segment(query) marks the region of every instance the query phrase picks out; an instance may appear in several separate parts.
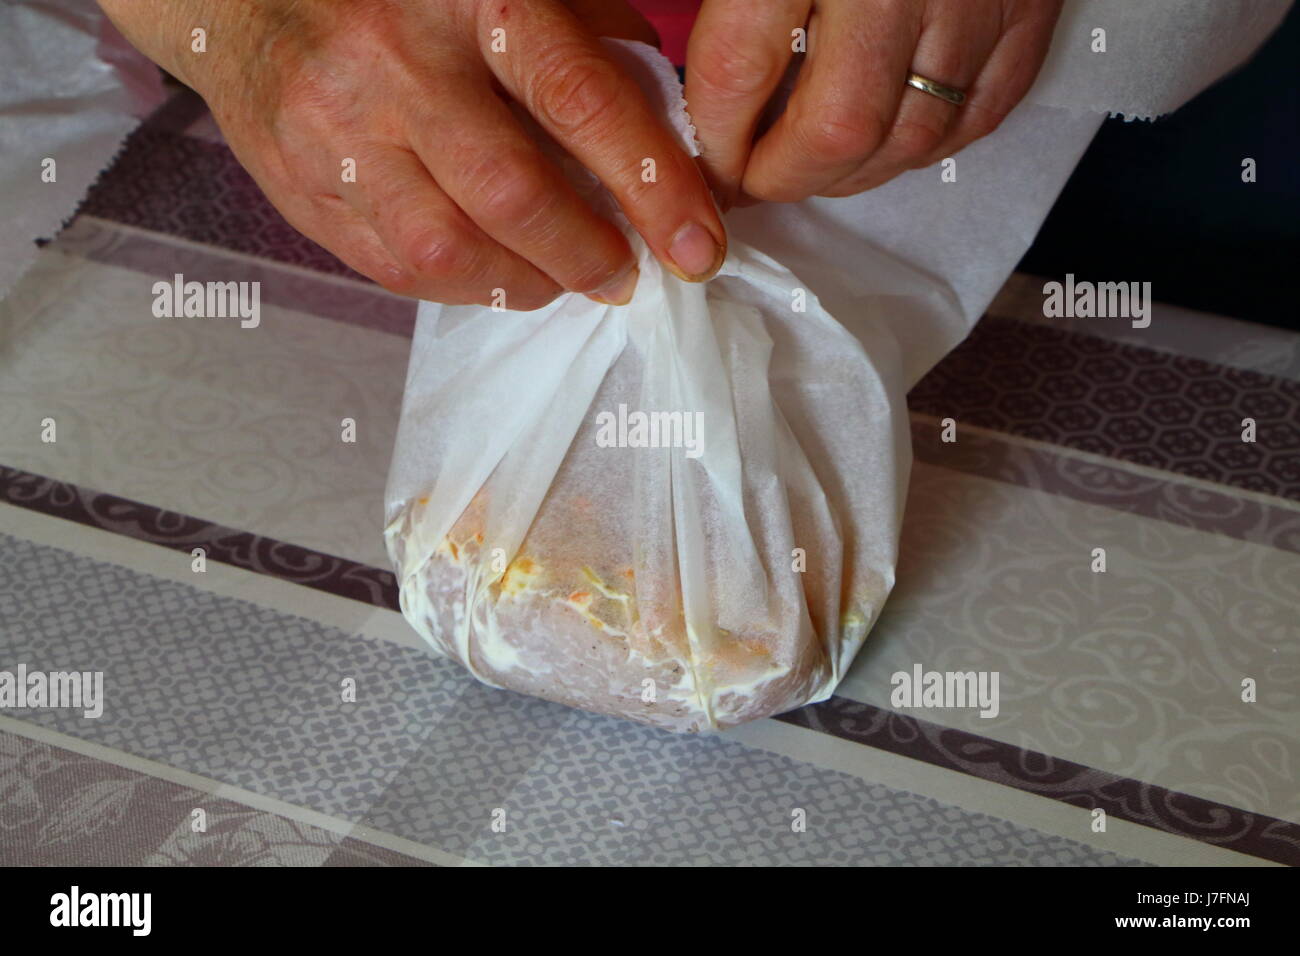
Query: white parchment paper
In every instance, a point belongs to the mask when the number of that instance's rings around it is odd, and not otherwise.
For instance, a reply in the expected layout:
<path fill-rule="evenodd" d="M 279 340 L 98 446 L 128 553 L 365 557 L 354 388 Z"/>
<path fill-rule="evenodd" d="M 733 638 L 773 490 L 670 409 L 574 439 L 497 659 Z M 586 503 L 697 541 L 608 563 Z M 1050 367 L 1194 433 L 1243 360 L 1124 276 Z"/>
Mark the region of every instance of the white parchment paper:
<path fill-rule="evenodd" d="M 52 237 L 72 214 L 91 183 L 109 163 L 125 137 L 147 113 L 162 101 L 161 79 L 156 68 L 128 45 L 92 0 L 6 0 L 0 4 L 0 205 L 5 229 L 0 230 L 0 297 L 35 259 L 35 240 Z M 55 160 L 55 182 L 42 181 L 44 160 Z"/>

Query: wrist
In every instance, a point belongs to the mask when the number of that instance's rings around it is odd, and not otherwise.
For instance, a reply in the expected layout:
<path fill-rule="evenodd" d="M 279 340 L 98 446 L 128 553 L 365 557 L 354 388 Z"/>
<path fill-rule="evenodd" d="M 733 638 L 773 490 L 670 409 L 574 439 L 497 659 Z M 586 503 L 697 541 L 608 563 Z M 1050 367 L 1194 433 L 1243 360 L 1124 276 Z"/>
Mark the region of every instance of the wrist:
<path fill-rule="evenodd" d="M 206 97 L 223 68 L 235 68 L 242 57 L 230 56 L 229 44 L 232 36 L 245 45 L 250 22 L 262 5 L 256 0 L 96 0 L 104 13 L 134 47 L 171 75 Z M 227 55 L 221 52 L 224 43 Z"/>

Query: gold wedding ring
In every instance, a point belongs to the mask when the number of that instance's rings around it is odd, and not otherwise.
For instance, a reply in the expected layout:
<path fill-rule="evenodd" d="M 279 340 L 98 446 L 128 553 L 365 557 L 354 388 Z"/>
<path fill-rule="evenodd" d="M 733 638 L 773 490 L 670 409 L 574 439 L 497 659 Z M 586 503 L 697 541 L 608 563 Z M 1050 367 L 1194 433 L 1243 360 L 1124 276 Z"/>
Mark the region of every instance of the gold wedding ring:
<path fill-rule="evenodd" d="M 907 84 L 916 89 L 939 98 L 955 106 L 959 106 L 963 104 L 966 98 L 965 92 L 939 83 L 915 73 L 908 75 Z"/>

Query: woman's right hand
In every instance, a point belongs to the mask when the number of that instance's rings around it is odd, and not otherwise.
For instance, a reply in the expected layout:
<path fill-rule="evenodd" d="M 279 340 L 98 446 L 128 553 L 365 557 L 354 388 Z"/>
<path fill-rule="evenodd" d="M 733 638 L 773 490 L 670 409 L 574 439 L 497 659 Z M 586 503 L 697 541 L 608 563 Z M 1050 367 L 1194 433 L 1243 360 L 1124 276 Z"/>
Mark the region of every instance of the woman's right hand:
<path fill-rule="evenodd" d="M 534 310 L 568 289 L 619 305 L 630 299 L 637 277 L 635 260 L 622 233 L 583 202 L 512 114 L 507 98 L 517 101 L 564 148 L 599 178 L 659 259 L 680 277 L 698 281 L 714 274 L 725 256 L 725 233 L 697 164 L 660 122 L 634 82 L 609 58 L 596 36 L 602 32 L 653 40 L 653 31 L 620 3 L 585 0 L 266 0 L 99 0 L 111 19 L 140 50 L 203 95 L 236 156 L 290 223 L 358 271 L 397 293 L 454 304 L 503 302 L 508 309 Z M 655 182 L 642 181 L 644 159 L 654 159 Z M 206 52 L 194 52 L 191 35 L 204 29 Z M 348 161 L 355 162 L 355 182 L 346 175 Z"/>

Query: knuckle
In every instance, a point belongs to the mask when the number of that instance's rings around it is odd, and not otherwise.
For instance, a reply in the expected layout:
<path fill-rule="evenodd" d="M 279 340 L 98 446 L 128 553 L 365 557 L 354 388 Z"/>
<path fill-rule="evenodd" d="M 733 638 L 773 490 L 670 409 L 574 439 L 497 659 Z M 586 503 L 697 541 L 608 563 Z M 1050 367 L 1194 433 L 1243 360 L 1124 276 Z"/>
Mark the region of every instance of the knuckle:
<path fill-rule="evenodd" d="M 616 115 L 621 91 L 620 77 L 616 68 L 601 57 L 560 44 L 544 55 L 532 82 L 531 99 L 537 113 L 547 118 L 563 133 L 574 134 L 594 126 L 611 122 Z"/>
<path fill-rule="evenodd" d="M 968 103 L 965 107 L 969 112 L 967 122 L 971 138 L 976 139 L 984 137 L 992 133 L 998 129 L 1007 116 L 1007 112 L 988 108 Z"/>
<path fill-rule="evenodd" d="M 626 208 L 661 209 L 665 193 L 683 197 L 681 202 L 705 201 L 703 181 L 694 160 L 678 149 L 658 152 L 650 158 L 655 162 L 655 174 L 652 178 L 642 177 L 642 164 L 645 159 L 631 155 L 627 156 L 626 174 L 616 180 L 613 189 L 620 204 Z"/>
<path fill-rule="evenodd" d="M 696 77 L 710 92 L 726 98 L 744 99 L 766 92 L 779 81 L 778 69 L 782 66 L 777 60 L 756 54 L 748 45 L 731 36 L 715 34 L 700 52 L 692 66 Z"/>
<path fill-rule="evenodd" d="M 472 259 L 464 243 L 453 236 L 444 234 L 420 232 L 403 239 L 401 243 L 401 262 L 407 272 L 427 281 L 446 282 L 462 279 L 470 270 Z"/>
<path fill-rule="evenodd" d="M 890 135 L 891 141 L 905 157 L 917 159 L 928 156 L 939 148 L 945 137 L 945 130 L 932 125 L 911 121 L 900 121 L 892 129 Z"/>
<path fill-rule="evenodd" d="M 553 192 L 545 178 L 532 165 L 530 156 L 514 155 L 492 155 L 483 160 L 471 174 L 471 205 L 483 216 L 495 222 L 523 225 L 531 221 L 546 209 Z"/>
<path fill-rule="evenodd" d="M 875 150 L 882 140 L 882 125 L 865 112 L 834 108 L 825 110 L 799 125 L 801 143 L 806 153 L 829 165 L 838 165 L 861 159 Z"/>

